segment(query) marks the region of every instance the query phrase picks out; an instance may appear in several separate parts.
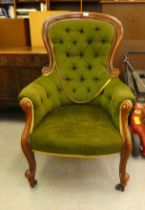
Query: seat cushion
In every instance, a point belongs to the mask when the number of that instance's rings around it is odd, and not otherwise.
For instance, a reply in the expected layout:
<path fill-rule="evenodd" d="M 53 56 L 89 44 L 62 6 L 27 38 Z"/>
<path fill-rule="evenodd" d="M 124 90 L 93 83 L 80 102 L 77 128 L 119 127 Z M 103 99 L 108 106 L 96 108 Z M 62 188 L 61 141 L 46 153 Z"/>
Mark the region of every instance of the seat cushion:
<path fill-rule="evenodd" d="M 65 106 L 58 108 L 46 116 L 33 131 L 30 136 L 30 142 L 33 150 L 41 151 L 51 153 L 64 154 L 92 156 L 97 155 L 116 153 L 120 151 L 122 143 L 121 137 L 119 131 L 115 127 L 109 115 L 104 110 L 99 107 L 91 105 L 71 105 L 69 106 Z"/>

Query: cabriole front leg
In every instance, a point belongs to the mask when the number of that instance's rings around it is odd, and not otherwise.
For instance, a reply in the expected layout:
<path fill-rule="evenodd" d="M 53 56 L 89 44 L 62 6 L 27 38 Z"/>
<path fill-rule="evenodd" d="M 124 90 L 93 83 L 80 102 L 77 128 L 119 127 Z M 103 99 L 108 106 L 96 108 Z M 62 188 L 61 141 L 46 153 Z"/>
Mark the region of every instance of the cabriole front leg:
<path fill-rule="evenodd" d="M 132 102 L 130 100 L 126 100 L 122 103 L 121 108 L 121 115 L 122 131 L 122 135 L 123 143 L 122 150 L 120 156 L 119 174 L 120 179 L 120 183 L 116 185 L 116 189 L 119 190 L 124 191 L 126 186 L 129 179 L 129 176 L 127 172 L 126 173 L 126 168 L 128 160 L 132 150 L 132 145 L 130 131 L 128 125 L 128 116 L 133 106 Z"/>
<path fill-rule="evenodd" d="M 36 167 L 36 163 L 34 154 L 31 150 L 29 145 L 24 145 L 22 142 L 21 146 L 24 154 L 27 160 L 29 165 L 29 169 L 27 169 L 25 173 L 25 177 L 27 178 L 29 183 L 32 188 L 35 187 L 36 183 L 37 185 L 37 180 L 35 178 Z M 22 141 L 23 143 L 23 140 Z"/>
<path fill-rule="evenodd" d="M 116 189 L 119 190 L 124 191 L 126 186 L 129 179 L 129 175 L 126 171 L 127 162 L 129 157 L 131 153 L 131 150 L 126 148 L 123 148 L 121 153 L 120 160 L 119 172 L 120 182 L 117 186 L 116 184 Z"/>
<path fill-rule="evenodd" d="M 32 151 L 29 140 L 29 136 L 31 128 L 32 120 L 32 109 L 33 109 L 31 101 L 28 100 L 30 99 L 22 99 L 22 101 L 20 103 L 21 106 L 24 111 L 25 111 L 26 115 L 26 122 L 25 127 L 22 134 L 21 142 L 21 146 L 24 154 L 27 160 L 29 165 L 29 169 L 25 171 L 25 176 L 28 180 L 29 183 L 31 187 L 35 187 L 36 183 L 37 185 L 37 180 L 35 179 L 36 165 L 35 157 L 33 152 Z"/>

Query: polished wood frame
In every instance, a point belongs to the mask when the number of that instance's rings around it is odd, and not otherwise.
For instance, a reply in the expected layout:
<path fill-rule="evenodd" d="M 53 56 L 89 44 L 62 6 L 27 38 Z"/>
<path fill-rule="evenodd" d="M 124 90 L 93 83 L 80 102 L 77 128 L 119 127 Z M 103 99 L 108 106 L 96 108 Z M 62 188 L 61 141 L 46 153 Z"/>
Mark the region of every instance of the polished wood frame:
<path fill-rule="evenodd" d="M 29 99 L 25 98 L 20 101 L 20 105 L 25 113 L 26 113 L 26 121 L 24 129 L 22 134 L 21 141 L 21 147 L 24 154 L 27 160 L 29 165 L 29 169 L 25 171 L 25 176 L 28 180 L 29 183 L 31 187 L 33 187 L 37 184 L 37 180 L 35 180 L 36 164 L 35 157 L 30 145 L 29 137 L 31 129 L 33 117 L 33 108 L 31 103 Z"/>
<path fill-rule="evenodd" d="M 74 18 L 78 19 L 79 18 L 90 18 L 107 21 L 108 22 L 112 24 L 116 27 L 116 34 L 117 40 L 113 42 L 113 47 L 110 53 L 110 58 L 109 67 L 112 75 L 114 76 L 118 76 L 119 72 L 118 73 L 119 70 L 113 67 L 114 58 L 117 47 L 118 47 L 123 35 L 123 31 L 121 23 L 117 20 L 109 15 L 89 13 L 87 16 L 83 13 L 72 13 L 70 14 L 62 15 L 58 15 L 46 21 L 43 28 L 43 37 L 46 48 L 48 53 L 49 61 L 49 66 L 44 68 L 44 74 L 48 74 L 50 73 L 53 66 L 54 59 L 49 38 L 46 33 L 48 29 L 49 26 L 56 21 L 63 19 Z M 130 131 L 128 125 L 128 117 L 133 107 L 132 101 L 128 100 L 124 100 L 120 108 L 120 115 L 122 131 L 122 142 L 123 140 L 122 149 L 120 155 L 120 163 L 119 170 L 120 182 L 117 186 L 116 184 L 116 189 L 119 190 L 124 191 L 126 186 L 129 179 L 129 175 L 126 172 L 126 168 L 127 162 L 132 150 L 132 145 Z M 33 118 L 33 105 L 30 99 L 25 98 L 20 101 L 20 105 L 25 112 L 26 114 L 26 122 L 24 130 L 22 135 L 21 142 L 21 146 L 29 165 L 29 169 L 25 172 L 25 175 L 31 187 L 35 186 L 37 182 L 35 179 L 36 164 L 34 154 L 31 148 L 29 140 L 29 137 L 31 130 Z"/>
<path fill-rule="evenodd" d="M 43 25 L 42 34 L 43 39 L 48 55 L 49 63 L 49 67 L 48 65 L 47 70 L 45 67 L 45 74 L 49 73 L 51 70 L 53 66 L 54 62 L 53 49 L 52 51 L 51 43 L 48 31 L 52 24 L 57 21 L 63 20 L 74 19 L 72 20 L 79 19 L 93 19 L 95 20 L 108 22 L 110 24 L 115 28 L 115 32 L 116 32 L 113 42 L 112 48 L 110 51 L 110 57 L 108 65 L 108 68 L 113 76 L 118 76 L 120 73 L 119 69 L 115 68 L 113 64 L 114 64 L 114 60 L 115 54 L 121 41 L 123 37 L 123 27 L 120 21 L 114 17 L 110 15 L 100 13 L 86 12 L 74 12 L 67 14 L 63 14 L 57 15 L 52 18 L 53 17 L 48 17 Z"/>

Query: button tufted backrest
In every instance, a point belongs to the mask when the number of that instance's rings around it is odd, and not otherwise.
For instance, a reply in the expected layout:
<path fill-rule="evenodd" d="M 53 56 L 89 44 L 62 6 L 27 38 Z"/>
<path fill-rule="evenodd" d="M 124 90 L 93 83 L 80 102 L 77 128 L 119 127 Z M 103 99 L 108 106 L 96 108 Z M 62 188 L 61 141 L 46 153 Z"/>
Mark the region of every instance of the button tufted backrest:
<path fill-rule="evenodd" d="M 88 17 L 89 18 L 66 18 L 55 21 L 47 28 L 48 37 L 47 42 L 49 42 L 49 47 L 51 46 L 53 49 L 52 53 L 53 61 L 53 65 L 56 65 L 57 71 L 62 85 L 67 96 L 73 101 L 78 103 L 87 102 L 93 99 L 97 94 L 109 80 L 111 76 L 109 69 L 109 61 L 114 43 L 115 38 L 116 34 L 115 27 L 111 23 L 104 20 L 92 18 Z M 45 42 L 47 48 L 48 46 Z M 45 37 L 44 41 L 46 41 Z"/>

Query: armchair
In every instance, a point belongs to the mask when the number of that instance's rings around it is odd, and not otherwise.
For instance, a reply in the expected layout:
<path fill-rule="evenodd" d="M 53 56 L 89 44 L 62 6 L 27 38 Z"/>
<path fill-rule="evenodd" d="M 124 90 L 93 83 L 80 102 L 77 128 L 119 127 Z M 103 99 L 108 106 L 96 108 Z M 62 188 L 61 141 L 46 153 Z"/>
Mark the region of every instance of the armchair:
<path fill-rule="evenodd" d="M 50 155 L 57 155 L 69 157 L 94 157 L 101 155 L 120 153 L 120 163 L 119 170 L 120 182 L 115 188 L 124 192 L 129 176 L 126 172 L 126 167 L 128 159 L 132 149 L 130 133 L 128 126 L 128 116 L 132 108 L 135 98 L 129 88 L 118 79 L 119 70 L 113 67 L 113 63 L 115 54 L 123 35 L 123 29 L 121 23 L 113 17 L 105 14 L 95 13 L 83 13 L 75 13 L 59 15 L 49 18 L 45 22 L 43 26 L 43 38 L 48 54 L 49 65 L 42 69 L 43 75 L 34 81 L 22 90 L 19 96 L 20 104 L 22 108 L 26 113 L 26 122 L 24 130 L 22 134 L 21 143 L 22 149 L 29 165 L 29 169 L 24 173 L 31 187 L 35 186 L 37 182 L 35 178 L 36 165 L 34 152 L 39 151 L 44 152 Z"/>

